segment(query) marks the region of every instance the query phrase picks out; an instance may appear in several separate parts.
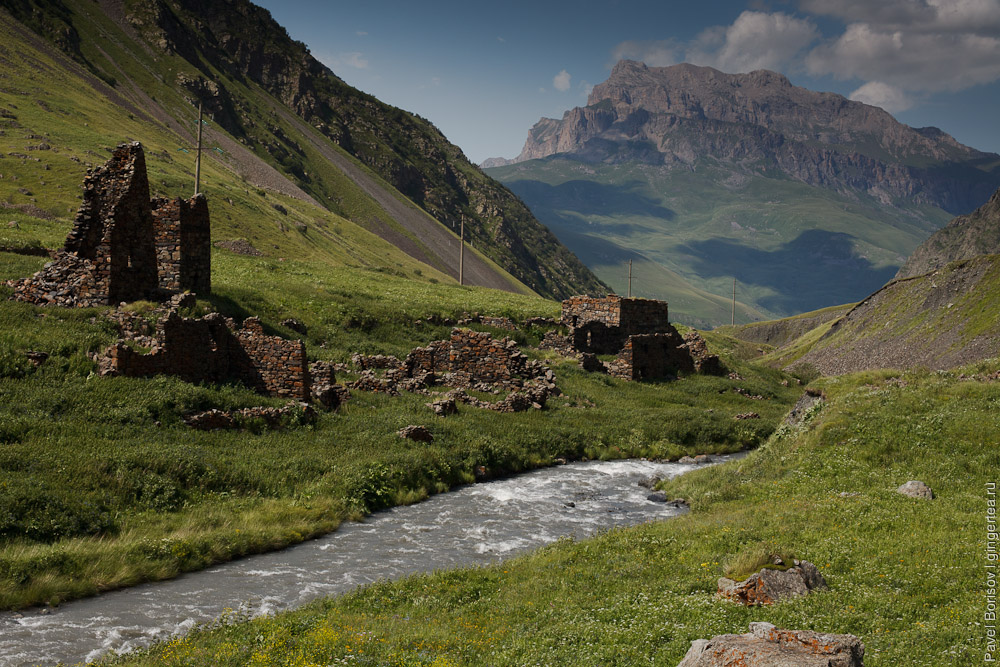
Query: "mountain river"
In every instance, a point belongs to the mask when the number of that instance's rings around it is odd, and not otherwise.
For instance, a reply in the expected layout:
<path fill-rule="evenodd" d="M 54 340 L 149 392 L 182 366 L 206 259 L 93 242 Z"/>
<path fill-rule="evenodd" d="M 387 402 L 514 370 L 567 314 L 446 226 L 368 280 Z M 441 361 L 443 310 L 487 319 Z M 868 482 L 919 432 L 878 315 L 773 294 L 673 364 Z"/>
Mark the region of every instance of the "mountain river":
<path fill-rule="evenodd" d="M 217 619 L 228 607 L 256 616 L 296 607 L 318 597 L 349 591 L 363 584 L 441 568 L 491 563 L 570 535 L 579 539 L 603 530 L 677 515 L 684 511 L 668 504 L 647 500 L 650 491 L 637 483 L 652 476 L 671 477 L 693 469 L 698 465 L 629 460 L 580 462 L 535 471 L 508 478 L 465 486 L 416 504 L 378 512 L 357 523 L 346 523 L 331 534 L 280 551 L 257 555 L 165 581 L 141 585 L 66 604 L 51 610 L 0 613 L 0 665 L 13 666 L 91 661 L 110 651 L 126 652 L 186 631 L 197 624 Z M 717 462 L 732 457 L 712 457 Z"/>

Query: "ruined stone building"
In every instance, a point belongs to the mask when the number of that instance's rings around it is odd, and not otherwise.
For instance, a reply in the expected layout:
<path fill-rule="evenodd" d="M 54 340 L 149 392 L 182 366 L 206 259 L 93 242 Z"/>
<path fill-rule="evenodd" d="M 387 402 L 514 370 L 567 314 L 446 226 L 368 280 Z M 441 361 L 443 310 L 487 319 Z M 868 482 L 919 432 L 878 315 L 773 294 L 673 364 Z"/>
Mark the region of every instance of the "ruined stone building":
<path fill-rule="evenodd" d="M 613 354 L 621 350 L 630 335 L 665 333 L 674 328 L 669 325 L 667 302 L 649 299 L 627 298 L 616 295 L 602 297 L 575 296 L 562 302 L 562 323 L 569 327 L 574 349 L 595 354 Z"/>
<path fill-rule="evenodd" d="M 157 322 L 156 341 L 151 352 L 144 354 L 136 351 L 121 341 L 110 347 L 100 365 L 101 375 L 144 377 L 165 374 L 175 375 L 189 382 L 217 382 L 238 381 L 261 393 L 309 401 L 311 385 L 305 346 L 301 340 L 289 340 L 265 334 L 258 318 L 248 318 L 238 329 L 231 320 L 216 312 L 197 319 L 181 317 L 174 308 Z"/>
<path fill-rule="evenodd" d="M 118 304 L 142 299 L 163 300 L 186 291 L 206 296 L 211 290 L 211 251 L 209 210 L 203 194 L 189 199 L 150 198 L 143 146 L 135 142 L 117 146 L 107 164 L 89 171 L 84 183 L 83 201 L 65 245 L 43 269 L 30 278 L 12 282 L 13 298 L 41 305 L 50 304 L 81 307 Z M 238 381 L 262 393 L 308 401 L 311 387 L 304 342 L 266 335 L 258 318 L 248 318 L 238 329 L 232 320 L 215 313 L 199 319 L 183 318 L 177 311 L 191 295 L 173 297 L 156 326 L 151 353 L 139 353 L 122 340 L 109 348 L 100 363 L 101 374 L 139 377 L 170 373 L 191 382 L 219 382 Z M 133 338 L 126 326 L 122 328 L 122 337 Z"/>
<path fill-rule="evenodd" d="M 143 148 L 138 142 L 118 145 L 106 165 L 89 170 L 83 185 L 83 199 L 64 247 L 43 269 L 30 278 L 12 282 L 14 298 L 41 305 L 51 304 L 82 307 L 115 304 L 143 299 L 160 300 L 171 293 L 187 290 L 205 295 L 210 291 L 210 223 L 207 202 L 201 194 L 189 200 L 157 198 L 151 202 Z"/>
<path fill-rule="evenodd" d="M 655 300 L 609 295 L 605 297 L 575 296 L 562 302 L 561 323 L 568 328 L 569 333 L 564 342 L 567 347 L 584 355 L 583 364 L 586 370 L 600 370 L 627 380 L 648 380 L 667 377 L 688 372 L 719 373 L 721 369 L 718 356 L 709 354 L 702 338 L 695 331 L 683 337 L 669 322 L 667 302 Z M 596 354 L 618 354 L 617 358 L 609 363 L 596 359 Z"/>

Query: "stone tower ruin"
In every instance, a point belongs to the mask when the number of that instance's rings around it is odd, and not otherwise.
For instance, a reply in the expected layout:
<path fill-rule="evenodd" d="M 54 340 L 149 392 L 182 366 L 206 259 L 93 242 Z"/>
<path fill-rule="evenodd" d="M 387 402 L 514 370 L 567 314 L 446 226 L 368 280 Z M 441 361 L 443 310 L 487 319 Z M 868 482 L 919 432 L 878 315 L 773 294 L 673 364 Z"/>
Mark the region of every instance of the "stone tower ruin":
<path fill-rule="evenodd" d="M 203 295 L 210 292 L 210 223 L 207 202 L 202 194 L 188 200 L 159 198 L 151 202 L 143 148 L 138 142 L 118 145 L 106 165 L 89 170 L 83 185 L 83 201 L 63 249 L 40 271 L 30 278 L 12 282 L 15 299 L 33 303 L 80 307 L 110 305 L 142 299 L 161 300 L 171 294 L 187 290 Z"/>

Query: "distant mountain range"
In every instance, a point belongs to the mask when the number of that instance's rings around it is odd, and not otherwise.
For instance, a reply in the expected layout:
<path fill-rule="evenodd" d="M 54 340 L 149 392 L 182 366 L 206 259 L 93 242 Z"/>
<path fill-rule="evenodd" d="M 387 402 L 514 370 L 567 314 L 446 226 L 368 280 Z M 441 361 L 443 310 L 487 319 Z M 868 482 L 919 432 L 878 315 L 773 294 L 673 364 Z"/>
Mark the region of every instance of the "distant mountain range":
<path fill-rule="evenodd" d="M 608 80 L 594 87 L 586 107 L 571 108 L 560 120 L 542 118 L 530 131 L 521 154 L 514 161 L 490 160 L 487 171 L 508 185 L 603 279 L 621 292 L 626 278 L 624 263 L 633 259 L 633 290 L 641 295 L 668 298 L 673 315 L 702 326 L 728 321 L 730 314 L 718 300 L 731 295 L 733 277 L 737 279 L 742 321 L 791 314 L 859 299 L 887 282 L 914 248 L 951 217 L 981 205 L 1000 184 L 1000 156 L 966 147 L 936 128 L 915 129 L 900 123 L 885 111 L 830 93 L 818 93 L 792 85 L 786 77 L 767 70 L 735 75 L 686 64 L 655 69 L 631 60 L 615 65 Z"/>
<path fill-rule="evenodd" d="M 97 133 L 97 123 L 84 124 L 92 129 L 60 137 L 64 148 L 88 152 L 129 139 L 160 143 L 164 132 L 175 137 L 168 143 L 191 146 L 193 119 L 201 102 L 209 119 L 207 159 L 226 165 L 249 184 L 307 202 L 369 230 L 443 274 L 457 277 L 458 232 L 464 221 L 466 237 L 474 248 L 466 254 L 465 279 L 468 283 L 559 298 L 582 292 L 603 292 L 607 289 L 509 190 L 480 171 L 427 120 L 384 103 L 346 84 L 274 21 L 269 12 L 245 0 L 151 0 L 145 3 L 116 0 L 1 0 L 0 17 L 11 54 L 54 47 L 75 63 L 53 60 L 60 75 L 82 99 L 105 100 L 125 110 L 142 128 L 118 126 Z M 21 107 L 10 118 L 41 133 L 59 128 L 54 116 Z M 40 80 L 30 94 L 46 107 L 55 93 Z M 173 157 L 147 151 L 153 172 Z M 283 214 L 264 206 L 273 218 L 268 224 L 286 228 Z M 37 202 L 55 201 L 61 194 L 41 188 Z M 5 70 L 22 66 L 14 55 L 3 60 Z M 257 232 L 248 221 L 247 228 L 233 231 L 249 238 Z M 209 191 L 210 207 L 223 204 Z M 257 220 L 256 214 L 239 216 L 245 221 Z"/>

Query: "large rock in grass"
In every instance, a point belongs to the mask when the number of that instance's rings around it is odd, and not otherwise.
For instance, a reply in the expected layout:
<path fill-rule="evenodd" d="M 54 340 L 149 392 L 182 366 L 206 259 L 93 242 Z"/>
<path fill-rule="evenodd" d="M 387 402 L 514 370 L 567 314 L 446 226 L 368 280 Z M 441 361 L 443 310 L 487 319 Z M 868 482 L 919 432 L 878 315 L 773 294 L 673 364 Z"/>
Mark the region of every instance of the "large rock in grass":
<path fill-rule="evenodd" d="M 863 667 L 864 646 L 859 638 L 848 634 L 829 634 L 810 631 L 780 629 L 768 623 L 756 622 L 750 624 L 750 632 L 742 635 L 729 634 L 716 636 L 709 640 L 694 640 L 687 654 L 677 667 L 730 667 L 738 665 L 742 667 Z"/>
<path fill-rule="evenodd" d="M 769 605 L 793 597 L 803 596 L 815 589 L 826 588 L 826 582 L 816 566 L 809 562 L 794 560 L 794 566 L 786 570 L 765 568 L 742 581 L 736 581 L 723 577 L 718 580 L 718 595 L 744 605 Z"/>
<path fill-rule="evenodd" d="M 915 480 L 911 480 L 902 485 L 897 489 L 897 493 L 913 498 L 929 500 L 933 499 L 933 492 L 926 484 L 921 481 Z"/>

